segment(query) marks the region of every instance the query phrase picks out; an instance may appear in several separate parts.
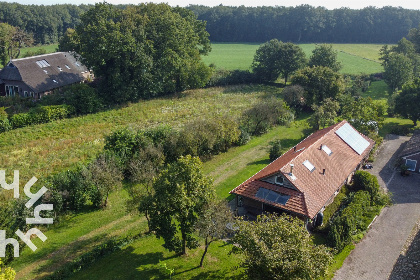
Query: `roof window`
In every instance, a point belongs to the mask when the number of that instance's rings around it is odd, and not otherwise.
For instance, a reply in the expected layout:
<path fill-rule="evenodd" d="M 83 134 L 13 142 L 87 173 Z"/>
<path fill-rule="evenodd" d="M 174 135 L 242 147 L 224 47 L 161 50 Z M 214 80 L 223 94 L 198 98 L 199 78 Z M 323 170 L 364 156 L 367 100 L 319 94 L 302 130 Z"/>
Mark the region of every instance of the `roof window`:
<path fill-rule="evenodd" d="M 53 81 L 54 83 L 58 83 L 54 78 Z"/>
<path fill-rule="evenodd" d="M 322 145 L 321 148 L 329 157 L 332 153 L 332 152 L 326 145 Z"/>
<path fill-rule="evenodd" d="M 58 71 L 63 71 L 61 67 L 59 66 L 56 67 L 60 70 Z"/>
<path fill-rule="evenodd" d="M 45 74 L 48 74 L 48 71 L 44 69 L 45 70 L 43 70 Z"/>
<path fill-rule="evenodd" d="M 36 64 L 41 68 L 49 67 L 51 65 L 44 59 L 42 60 L 36 61 Z"/>
<path fill-rule="evenodd" d="M 310 160 L 307 160 L 303 162 L 303 165 L 311 172 L 313 172 L 315 169 L 314 165 L 310 162 L 308 161 Z"/>
<path fill-rule="evenodd" d="M 66 63 L 65 67 L 70 70 L 71 69 Z"/>

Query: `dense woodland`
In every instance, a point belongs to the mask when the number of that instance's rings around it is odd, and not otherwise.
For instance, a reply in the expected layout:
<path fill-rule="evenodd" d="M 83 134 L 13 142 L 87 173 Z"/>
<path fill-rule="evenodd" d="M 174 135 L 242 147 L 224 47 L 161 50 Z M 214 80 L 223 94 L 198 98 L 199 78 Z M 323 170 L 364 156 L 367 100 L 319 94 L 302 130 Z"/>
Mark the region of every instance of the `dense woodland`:
<path fill-rule="evenodd" d="M 408 30 L 419 25 L 420 21 L 420 11 L 400 8 L 388 7 L 381 8 L 369 7 L 359 10 L 344 8 L 331 10 L 321 7 L 314 7 L 307 5 L 303 5 L 295 7 L 236 7 L 220 6 L 214 7 L 194 6 L 187 7 L 197 15 L 199 20 L 207 21 L 207 30 L 210 34 L 210 40 L 217 42 L 264 42 L 274 38 L 284 41 L 299 42 L 370 43 L 395 43 L 407 34 Z M 36 44 L 56 43 L 68 28 L 75 28 L 80 22 L 80 16 L 92 6 L 88 5 L 55 5 L 51 6 L 25 5 L 14 3 L 0 2 L 0 22 L 4 22 L 21 29 L 33 35 Z M 121 9 L 125 9 L 126 5 L 117 5 Z"/>

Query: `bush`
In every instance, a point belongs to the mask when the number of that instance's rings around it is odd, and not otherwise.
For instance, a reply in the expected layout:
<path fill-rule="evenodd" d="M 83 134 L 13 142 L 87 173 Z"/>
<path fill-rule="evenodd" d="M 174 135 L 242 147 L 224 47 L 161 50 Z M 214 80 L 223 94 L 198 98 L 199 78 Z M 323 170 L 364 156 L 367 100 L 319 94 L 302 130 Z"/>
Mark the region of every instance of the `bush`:
<path fill-rule="evenodd" d="M 370 195 L 373 203 L 374 202 L 375 202 L 379 195 L 380 190 L 380 186 L 376 177 L 368 172 L 359 170 L 354 173 L 353 180 L 352 189 L 356 191 L 360 190 L 367 191 Z"/>
<path fill-rule="evenodd" d="M 11 125 L 9 121 L 7 112 L 6 112 L 4 107 L 0 107 L 0 133 L 3 132 L 7 131 L 11 129 Z"/>
<path fill-rule="evenodd" d="M 292 86 L 288 86 L 284 88 L 283 93 L 283 97 L 285 102 L 292 108 L 296 111 L 301 111 L 306 107 L 305 92 L 304 88 L 302 86 L 298 85 L 294 85 Z"/>
<path fill-rule="evenodd" d="M 13 128 L 18 128 L 27 126 L 35 124 L 47 123 L 56 120 L 60 119 L 65 118 L 73 113 L 74 113 L 74 107 L 67 105 L 52 105 L 50 106 L 42 106 L 32 109 L 27 113 L 14 114 L 10 119 L 10 122 Z"/>
<path fill-rule="evenodd" d="M 260 135 L 268 131 L 272 126 L 277 125 L 286 125 L 293 121 L 293 113 L 289 109 L 287 105 L 281 100 L 276 98 L 271 98 L 256 104 L 242 114 L 241 121 L 242 126 L 249 134 L 254 135 Z"/>
<path fill-rule="evenodd" d="M 211 87 L 218 86 L 234 85 L 239 84 L 247 84 L 257 82 L 255 75 L 247 70 L 235 70 L 231 71 L 222 69 L 218 69 L 214 71 L 212 76 L 207 84 L 207 86 Z"/>
<path fill-rule="evenodd" d="M 16 114 L 12 116 L 11 117 L 10 122 L 12 126 L 14 129 L 17 128 L 28 126 L 34 123 L 34 120 L 32 115 L 28 113 L 19 113 L 21 114 Z"/>
<path fill-rule="evenodd" d="M 75 114 L 85 114 L 94 113 L 99 111 L 103 109 L 103 103 L 95 89 L 86 84 L 79 84 L 73 85 L 66 89 L 63 94 L 67 104 L 72 105 L 75 109 Z"/>
<path fill-rule="evenodd" d="M 280 140 L 277 140 L 270 142 L 269 155 L 269 157 L 270 161 L 274 161 L 276 159 L 281 156 L 281 142 Z"/>

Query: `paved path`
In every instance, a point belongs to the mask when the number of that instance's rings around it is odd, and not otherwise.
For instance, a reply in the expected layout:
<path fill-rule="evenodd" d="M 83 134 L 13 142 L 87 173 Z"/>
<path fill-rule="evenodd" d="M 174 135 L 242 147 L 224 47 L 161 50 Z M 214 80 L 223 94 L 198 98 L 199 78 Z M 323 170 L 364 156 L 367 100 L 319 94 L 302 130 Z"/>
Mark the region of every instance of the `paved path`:
<path fill-rule="evenodd" d="M 393 193 L 393 197 L 394 205 L 383 210 L 381 214 L 372 225 L 370 229 L 361 242 L 360 241 L 345 261 L 341 269 L 336 272 L 334 280 L 376 280 L 384 280 L 388 279 L 399 256 L 413 228 L 420 219 L 420 175 L 416 174 L 406 177 L 402 177 L 399 173 L 394 170 L 395 161 L 404 144 L 410 138 L 391 135 L 384 143 L 375 162 L 371 173 L 377 176 L 382 187 L 386 188 Z M 418 277 L 412 279 L 420 279 L 420 274 Z"/>

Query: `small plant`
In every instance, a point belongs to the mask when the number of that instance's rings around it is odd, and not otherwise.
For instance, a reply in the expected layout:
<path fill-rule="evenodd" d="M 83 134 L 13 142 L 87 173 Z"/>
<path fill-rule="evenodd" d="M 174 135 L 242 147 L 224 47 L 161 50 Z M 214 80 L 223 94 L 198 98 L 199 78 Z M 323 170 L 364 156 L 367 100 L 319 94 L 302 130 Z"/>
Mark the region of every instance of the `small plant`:
<path fill-rule="evenodd" d="M 407 176 L 411 173 L 410 172 L 408 169 L 409 167 L 407 165 L 403 164 L 400 166 L 401 175 L 403 176 Z"/>
<path fill-rule="evenodd" d="M 174 271 L 174 269 L 172 269 L 168 268 L 166 263 L 159 260 L 159 265 L 161 269 L 161 270 L 165 275 L 169 275 L 170 279 L 169 277 L 170 280 L 172 275 L 173 275 Z"/>
<path fill-rule="evenodd" d="M 275 140 L 270 143 L 269 154 L 269 158 L 271 162 L 275 160 L 276 159 L 281 156 L 281 141 L 279 140 Z"/>

